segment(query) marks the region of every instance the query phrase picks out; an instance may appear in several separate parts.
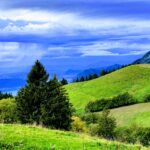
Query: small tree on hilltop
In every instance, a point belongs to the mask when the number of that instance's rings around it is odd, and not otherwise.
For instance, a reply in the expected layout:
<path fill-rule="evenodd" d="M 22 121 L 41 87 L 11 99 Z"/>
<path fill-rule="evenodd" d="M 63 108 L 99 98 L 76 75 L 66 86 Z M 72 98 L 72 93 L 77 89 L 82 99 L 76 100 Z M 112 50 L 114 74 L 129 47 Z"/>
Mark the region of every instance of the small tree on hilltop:
<path fill-rule="evenodd" d="M 67 85 L 68 83 L 68 81 L 67 80 L 63 78 L 61 81 L 62 86 L 63 85 Z"/>

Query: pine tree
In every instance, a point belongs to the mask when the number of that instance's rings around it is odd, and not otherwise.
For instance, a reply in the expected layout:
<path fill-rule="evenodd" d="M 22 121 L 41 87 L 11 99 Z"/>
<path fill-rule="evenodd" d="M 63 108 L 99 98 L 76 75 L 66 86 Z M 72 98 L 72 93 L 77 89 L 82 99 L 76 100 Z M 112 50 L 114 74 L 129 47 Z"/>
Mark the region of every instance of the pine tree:
<path fill-rule="evenodd" d="M 79 82 L 79 78 L 77 78 L 75 82 Z"/>
<path fill-rule="evenodd" d="M 41 111 L 41 105 L 45 97 L 44 92 L 47 85 L 48 77 L 48 75 L 43 65 L 38 61 L 36 61 L 29 74 L 28 73 L 27 84 L 24 88 L 20 89 L 16 98 L 17 108 L 18 115 L 21 122 L 24 123 L 31 123 L 36 122 L 34 123 L 38 124 L 40 123 Z"/>
<path fill-rule="evenodd" d="M 99 78 L 98 77 L 98 75 L 97 74 L 93 74 L 93 79 Z"/>
<path fill-rule="evenodd" d="M 45 85 L 48 80 L 49 76 L 46 71 L 43 65 L 37 60 L 35 63 L 35 64 L 32 68 L 29 74 L 28 75 L 27 81 L 28 85 L 32 85 L 39 86 Z"/>
<path fill-rule="evenodd" d="M 68 83 L 68 81 L 67 80 L 63 78 L 61 81 L 62 86 L 63 85 L 67 85 Z"/>
<path fill-rule="evenodd" d="M 105 70 L 101 70 L 100 72 L 100 76 L 102 76 L 106 75 L 106 71 Z"/>
<path fill-rule="evenodd" d="M 45 99 L 45 101 L 42 106 L 42 119 L 43 125 L 48 126 L 50 126 L 57 129 L 62 129 L 69 130 L 71 124 L 72 108 L 71 104 L 70 104 L 65 90 L 58 81 L 57 77 L 55 75 L 54 78 L 48 82 L 47 91 L 49 91 L 49 93 Z"/>
<path fill-rule="evenodd" d="M 85 80 L 83 76 L 80 78 L 80 82 L 86 81 Z"/>

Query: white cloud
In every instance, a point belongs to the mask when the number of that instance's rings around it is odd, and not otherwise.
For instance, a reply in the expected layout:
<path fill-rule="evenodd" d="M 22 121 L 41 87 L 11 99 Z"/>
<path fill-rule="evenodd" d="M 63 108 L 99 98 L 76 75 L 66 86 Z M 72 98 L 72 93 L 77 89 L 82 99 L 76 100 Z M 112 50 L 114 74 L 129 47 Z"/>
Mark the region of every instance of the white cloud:
<path fill-rule="evenodd" d="M 10 21 L 10 24 L 1 30 L 1 32 L 5 33 L 16 33 L 14 32 L 20 33 L 24 33 L 45 34 L 46 33 L 50 35 L 56 35 L 64 33 L 65 34 L 73 35 L 80 34 L 80 30 L 85 30 L 86 32 L 90 32 L 90 34 L 115 34 L 115 35 L 139 33 L 150 33 L 150 20 L 134 20 L 124 19 L 102 18 L 92 18 L 84 17 L 80 16 L 80 14 L 67 13 L 63 12 L 61 13 L 56 12 L 35 10 L 23 9 L 17 9 L 13 10 L 10 10 L 0 11 L 0 19 Z M 14 21 L 17 21 L 20 20 L 27 22 L 27 24 L 22 26 L 19 25 L 14 23 Z"/>
<path fill-rule="evenodd" d="M 96 42 L 90 45 L 84 46 L 80 46 L 78 50 L 78 51 L 82 52 L 83 55 L 81 56 L 103 56 L 114 55 L 112 56 L 121 55 L 119 56 L 124 55 L 136 55 L 143 54 L 150 50 L 150 44 L 133 43 L 129 43 L 117 41 L 118 42 L 114 41 L 105 41 L 103 42 Z M 117 50 L 120 49 L 120 51 Z"/>
<path fill-rule="evenodd" d="M 40 50 L 40 47 L 36 44 L 27 44 L 12 42 L 0 42 L 0 63 L 3 63 L 7 66 L 0 66 L 3 67 L 8 67 L 19 66 L 27 66 L 32 64 L 36 59 L 40 59 L 45 53 L 45 51 Z"/>
<path fill-rule="evenodd" d="M 98 42 L 88 43 L 86 44 L 88 45 L 76 45 L 70 46 L 72 45 L 56 46 L 50 46 L 52 47 L 48 48 L 48 52 L 50 56 L 55 57 L 69 56 L 71 57 L 75 54 L 77 54 L 83 56 L 105 56 L 128 55 L 136 55 L 143 54 L 150 50 L 150 44 L 132 43 L 125 42 L 121 41 L 106 41 L 100 42 L 102 41 L 96 41 Z"/>

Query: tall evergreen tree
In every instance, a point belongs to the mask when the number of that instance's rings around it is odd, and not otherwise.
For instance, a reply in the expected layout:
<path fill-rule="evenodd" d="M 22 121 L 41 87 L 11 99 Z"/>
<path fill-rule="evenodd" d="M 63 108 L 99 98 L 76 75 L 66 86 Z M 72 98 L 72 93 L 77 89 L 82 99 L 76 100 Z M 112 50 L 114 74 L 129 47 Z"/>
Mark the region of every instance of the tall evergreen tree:
<path fill-rule="evenodd" d="M 48 77 L 48 75 L 43 65 L 38 61 L 36 61 L 29 74 L 28 73 L 27 84 L 24 88 L 20 89 L 16 98 L 17 108 L 19 118 L 22 123 L 31 123 L 36 122 L 34 123 L 38 124 L 40 123 L 41 109 L 41 105 L 44 99 L 44 92 L 47 85 Z"/>
<path fill-rule="evenodd" d="M 45 85 L 48 80 L 49 76 L 44 67 L 38 60 L 35 62 L 35 64 L 32 68 L 29 74 L 28 75 L 27 81 L 28 85 L 42 86 Z"/>
<path fill-rule="evenodd" d="M 42 121 L 45 126 L 50 126 L 57 129 L 63 129 L 67 130 L 69 129 L 71 124 L 72 108 L 71 104 L 70 104 L 65 90 L 58 81 L 57 77 L 55 75 L 54 78 L 48 82 L 47 90 L 49 93 L 45 99 L 45 100 L 42 106 Z"/>
<path fill-rule="evenodd" d="M 22 124 L 23 123 L 34 123 L 38 124 L 42 123 L 44 125 L 48 127 L 50 126 L 54 128 L 67 130 L 70 128 L 72 111 L 66 92 L 63 88 L 61 83 L 60 83 L 55 75 L 53 79 L 49 81 L 48 80 L 48 75 L 43 65 L 38 61 L 37 60 L 35 64 L 32 68 L 28 76 L 27 81 L 27 85 L 23 88 L 19 90 L 16 100 L 17 106 L 17 110 L 18 116 Z"/>

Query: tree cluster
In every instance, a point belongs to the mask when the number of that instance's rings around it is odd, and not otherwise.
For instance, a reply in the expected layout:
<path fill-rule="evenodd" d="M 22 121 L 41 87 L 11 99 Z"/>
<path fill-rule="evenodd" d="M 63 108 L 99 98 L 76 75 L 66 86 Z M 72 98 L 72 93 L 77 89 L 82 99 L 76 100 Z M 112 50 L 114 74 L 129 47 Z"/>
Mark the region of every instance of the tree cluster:
<path fill-rule="evenodd" d="M 13 98 L 13 95 L 9 93 L 5 92 L 7 93 L 2 93 L 0 90 L 0 100 L 9 98 Z"/>
<path fill-rule="evenodd" d="M 119 107 L 124 106 L 125 106 L 137 103 L 137 102 L 129 93 L 126 93 L 119 95 L 115 97 L 107 99 L 102 99 L 95 101 L 93 101 L 89 102 L 85 108 L 86 112 L 95 112 L 102 111 L 104 109 L 110 109 Z"/>
<path fill-rule="evenodd" d="M 72 108 L 71 104 L 70 104 L 65 90 L 62 86 L 62 85 L 58 80 L 56 76 L 56 75 L 50 80 L 49 81 L 49 76 L 44 67 L 38 60 L 32 68 L 27 78 L 27 85 L 19 90 L 18 94 L 16 98 L 17 110 L 18 116 L 21 123 L 31 123 L 41 124 L 47 127 L 49 127 L 59 129 L 63 129 L 67 130 L 69 129 L 71 124 Z"/>
<path fill-rule="evenodd" d="M 109 70 L 105 69 L 102 69 L 101 68 L 100 73 L 99 75 L 95 74 L 97 73 L 89 75 L 85 77 L 85 76 L 78 77 L 72 82 L 82 82 L 91 80 L 95 79 L 99 77 L 101 77 L 105 75 L 109 74 L 113 72 L 126 67 L 130 65 L 123 65 L 119 67 L 114 69 Z"/>
<path fill-rule="evenodd" d="M 88 76 L 84 77 L 84 76 L 79 77 L 81 78 L 78 77 L 74 82 L 82 82 L 91 80 L 95 79 L 99 77 L 97 74 L 92 74 Z"/>

